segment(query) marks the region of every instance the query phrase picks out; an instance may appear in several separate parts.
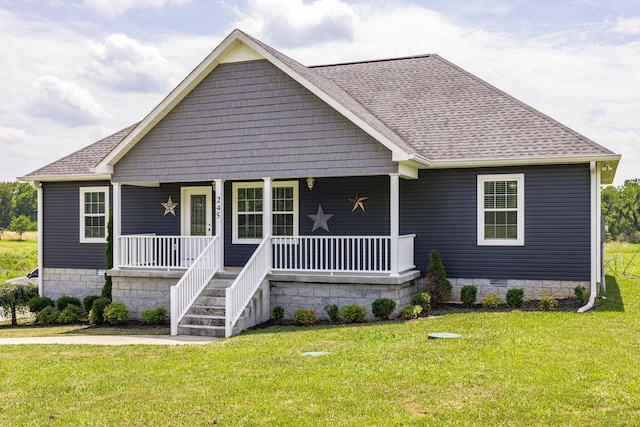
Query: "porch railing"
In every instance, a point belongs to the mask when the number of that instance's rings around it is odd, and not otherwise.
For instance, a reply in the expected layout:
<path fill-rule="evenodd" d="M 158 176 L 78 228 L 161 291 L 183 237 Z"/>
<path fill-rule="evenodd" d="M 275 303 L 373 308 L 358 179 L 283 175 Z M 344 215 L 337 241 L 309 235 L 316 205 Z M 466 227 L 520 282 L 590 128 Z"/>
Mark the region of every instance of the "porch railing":
<path fill-rule="evenodd" d="M 129 268 L 189 268 L 213 239 L 213 236 L 158 236 L 151 234 L 125 235 L 119 237 L 120 248 L 118 260 L 114 260 L 117 267 Z"/>
<path fill-rule="evenodd" d="M 414 233 L 409 235 L 405 235 L 399 236 L 398 243 L 398 272 L 406 271 L 415 268 L 414 251 L 414 240 L 416 236 Z"/>
<path fill-rule="evenodd" d="M 177 328 L 180 321 L 186 313 L 195 300 L 220 268 L 218 262 L 217 251 L 221 251 L 220 244 L 221 240 L 215 236 L 205 247 L 176 285 L 170 287 L 171 313 L 171 335 L 177 335 Z"/>
<path fill-rule="evenodd" d="M 249 260 L 239 274 L 232 285 L 226 289 L 225 336 L 230 337 L 233 332 L 233 328 L 254 295 L 266 277 L 271 268 L 271 256 L 272 252 L 271 241 L 271 237 L 267 236 L 262 241 Z"/>

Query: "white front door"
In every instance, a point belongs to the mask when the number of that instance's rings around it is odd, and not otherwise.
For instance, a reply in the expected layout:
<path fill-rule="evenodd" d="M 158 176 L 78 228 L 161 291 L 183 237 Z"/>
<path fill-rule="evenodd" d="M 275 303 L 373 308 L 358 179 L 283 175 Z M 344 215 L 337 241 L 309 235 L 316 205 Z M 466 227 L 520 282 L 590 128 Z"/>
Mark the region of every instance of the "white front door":
<path fill-rule="evenodd" d="M 212 218 L 212 187 L 208 186 L 201 187 L 181 187 L 181 219 L 182 217 L 181 232 L 182 236 L 211 236 L 213 227 Z M 196 239 L 185 239 L 181 249 L 182 259 L 182 265 L 188 268 L 202 251 L 206 245 L 207 241 Z"/>

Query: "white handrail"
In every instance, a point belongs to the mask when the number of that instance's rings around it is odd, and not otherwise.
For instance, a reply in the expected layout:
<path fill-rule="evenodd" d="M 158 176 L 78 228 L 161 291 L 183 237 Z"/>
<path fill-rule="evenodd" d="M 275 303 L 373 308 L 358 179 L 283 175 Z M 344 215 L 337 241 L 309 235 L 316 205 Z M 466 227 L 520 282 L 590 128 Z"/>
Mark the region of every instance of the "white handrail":
<path fill-rule="evenodd" d="M 225 337 L 230 337 L 233 332 L 233 328 L 245 309 L 271 269 L 271 257 L 272 251 L 271 240 L 271 236 L 266 236 L 262 241 L 230 287 L 226 288 Z"/>
<path fill-rule="evenodd" d="M 416 236 L 415 234 L 405 235 L 399 236 L 398 243 L 398 272 L 403 272 L 415 268 L 414 251 L 414 240 Z"/>
<path fill-rule="evenodd" d="M 179 323 L 195 300 L 220 268 L 216 254 L 217 251 L 221 250 L 220 245 L 221 240 L 215 236 L 204 249 L 181 278 L 178 283 L 170 288 L 171 308 L 171 335 L 177 335 L 177 328 Z"/>
<path fill-rule="evenodd" d="M 120 250 L 119 257 L 116 261 L 116 267 L 121 268 L 188 268 L 202 252 L 207 245 L 212 241 L 213 237 L 209 236 L 157 236 L 153 234 L 144 234 L 140 235 L 125 235 L 119 237 Z"/>

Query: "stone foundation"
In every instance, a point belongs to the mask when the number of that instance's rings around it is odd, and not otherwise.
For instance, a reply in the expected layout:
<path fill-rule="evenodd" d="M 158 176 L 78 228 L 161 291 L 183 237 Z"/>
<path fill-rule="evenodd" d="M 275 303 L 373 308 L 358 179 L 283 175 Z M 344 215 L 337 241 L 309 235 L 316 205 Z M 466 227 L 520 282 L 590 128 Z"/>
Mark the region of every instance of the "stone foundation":
<path fill-rule="evenodd" d="M 43 295 L 55 300 L 64 295 L 78 298 L 82 301 L 85 296 L 92 295 L 100 295 L 105 282 L 105 275 L 98 275 L 98 269 L 81 269 L 59 268 L 44 268 L 42 272 L 43 288 Z"/>
<path fill-rule="evenodd" d="M 588 291 L 590 288 L 590 281 L 564 281 L 542 280 L 518 280 L 510 279 L 494 283 L 489 279 L 456 279 L 449 278 L 453 288 L 451 302 L 460 302 L 460 296 L 461 288 L 465 285 L 475 285 L 478 289 L 477 302 L 480 302 L 485 295 L 494 294 L 500 297 L 504 303 L 506 300 L 506 294 L 509 289 L 516 288 L 522 288 L 524 291 L 524 300 L 537 300 L 544 296 L 552 296 L 556 298 L 561 298 L 574 297 L 574 288 L 577 286 L 582 286 Z"/>
<path fill-rule="evenodd" d="M 286 319 L 292 319 L 294 310 L 302 308 L 307 309 L 315 308 L 319 319 L 328 321 L 325 306 L 335 304 L 339 307 L 355 304 L 361 305 L 366 308 L 368 320 L 375 320 L 370 306 L 377 298 L 388 298 L 396 302 L 396 308 L 391 316 L 395 317 L 405 306 L 409 304 L 417 292 L 419 272 L 413 271 L 396 278 L 382 277 L 348 276 L 277 274 L 270 275 L 269 280 L 271 284 L 271 308 L 278 306 L 284 307 Z"/>
<path fill-rule="evenodd" d="M 163 306 L 170 312 L 170 287 L 177 284 L 184 272 L 180 271 L 156 271 L 110 270 L 109 273 L 112 278 L 112 301 L 122 301 L 130 310 L 132 319 L 140 319 L 143 310 L 154 308 L 158 306 Z"/>

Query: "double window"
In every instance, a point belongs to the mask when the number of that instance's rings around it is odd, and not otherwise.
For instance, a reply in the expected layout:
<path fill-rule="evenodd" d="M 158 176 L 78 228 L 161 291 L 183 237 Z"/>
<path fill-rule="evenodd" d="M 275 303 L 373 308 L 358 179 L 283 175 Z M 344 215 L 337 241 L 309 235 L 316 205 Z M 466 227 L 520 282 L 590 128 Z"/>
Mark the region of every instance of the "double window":
<path fill-rule="evenodd" d="M 233 243 L 260 243 L 263 237 L 263 210 L 264 184 L 260 182 L 233 183 Z M 298 234 L 298 181 L 279 181 L 272 183 L 272 236 L 293 236 Z"/>
<path fill-rule="evenodd" d="M 106 243 L 107 239 L 107 229 L 109 206 L 109 187 L 80 187 L 80 243 Z"/>
<path fill-rule="evenodd" d="M 477 175 L 477 206 L 478 212 L 477 225 L 477 245 L 501 245 L 524 246 L 524 174 L 501 174 L 499 175 Z"/>

